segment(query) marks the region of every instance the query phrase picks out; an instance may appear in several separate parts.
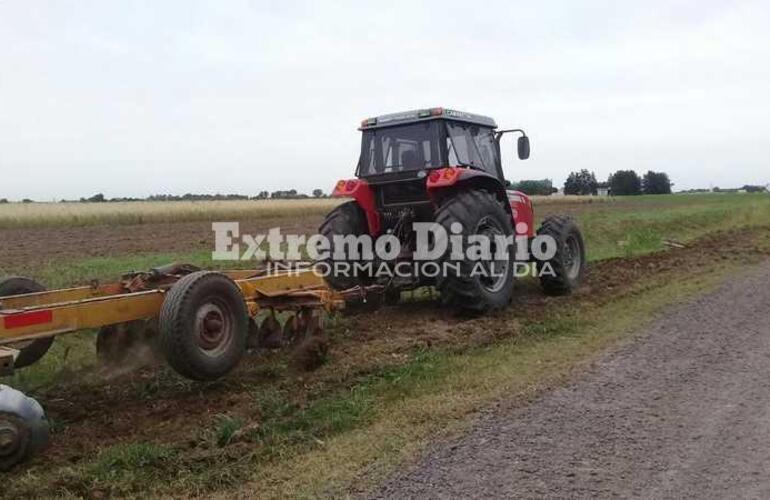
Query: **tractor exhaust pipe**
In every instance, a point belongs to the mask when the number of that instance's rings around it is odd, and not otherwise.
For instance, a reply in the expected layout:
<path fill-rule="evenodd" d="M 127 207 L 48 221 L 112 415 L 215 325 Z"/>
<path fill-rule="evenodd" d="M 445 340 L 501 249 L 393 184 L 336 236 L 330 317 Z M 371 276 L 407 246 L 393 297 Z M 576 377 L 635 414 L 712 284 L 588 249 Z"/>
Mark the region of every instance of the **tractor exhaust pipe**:
<path fill-rule="evenodd" d="M 49 439 L 49 425 L 41 405 L 34 399 L 26 396 L 21 392 L 5 385 L 0 385 L 0 471 L 7 471 L 22 462 L 41 452 L 47 446 Z"/>

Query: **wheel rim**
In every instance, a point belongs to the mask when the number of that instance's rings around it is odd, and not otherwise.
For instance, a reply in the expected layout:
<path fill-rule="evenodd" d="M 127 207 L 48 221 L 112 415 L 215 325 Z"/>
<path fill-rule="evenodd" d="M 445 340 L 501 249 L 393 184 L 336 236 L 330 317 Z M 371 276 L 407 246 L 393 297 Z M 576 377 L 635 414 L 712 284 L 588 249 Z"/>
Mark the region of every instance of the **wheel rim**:
<path fill-rule="evenodd" d="M 5 462 L 10 461 L 11 464 L 15 463 L 19 458 L 24 449 L 26 444 L 27 435 L 21 427 L 18 419 L 0 414 L 0 462 Z"/>
<path fill-rule="evenodd" d="M 565 243 L 564 267 L 569 278 L 574 279 L 578 277 L 582 263 L 582 251 L 579 243 L 577 239 L 574 235 L 571 235 L 566 238 Z"/>
<path fill-rule="evenodd" d="M 234 339 L 233 324 L 229 308 L 224 304 L 217 301 L 212 301 L 201 306 L 197 312 L 195 322 L 195 330 L 197 334 L 197 343 L 203 353 L 211 357 L 216 357 L 221 355 L 226 351 Z"/>
<path fill-rule="evenodd" d="M 479 223 L 476 230 L 476 234 L 486 236 L 490 242 L 490 259 L 480 261 L 484 271 L 478 278 L 481 285 L 485 290 L 491 293 L 496 293 L 503 289 L 508 281 L 508 277 L 510 264 L 510 259 L 497 260 L 493 259 L 497 252 L 497 243 L 496 238 L 499 236 L 505 237 L 506 235 L 501 226 L 493 218 L 485 217 Z"/>

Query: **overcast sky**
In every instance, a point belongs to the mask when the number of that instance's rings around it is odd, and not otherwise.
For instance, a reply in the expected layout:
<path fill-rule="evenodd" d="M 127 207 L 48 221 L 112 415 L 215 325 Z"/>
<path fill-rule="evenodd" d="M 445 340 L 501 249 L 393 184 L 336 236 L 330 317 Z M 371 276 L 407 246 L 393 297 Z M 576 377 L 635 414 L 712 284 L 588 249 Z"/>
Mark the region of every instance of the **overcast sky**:
<path fill-rule="evenodd" d="M 617 168 L 668 171 L 677 189 L 770 182 L 769 135 L 770 99 L 770 3 L 761 1 L 597 1 L 407 2 L 109 1 L 0 0 L 0 198 L 48 200 L 80 197 L 103 191 L 108 197 L 191 192 L 235 192 L 252 194 L 262 190 L 330 188 L 337 179 L 352 176 L 359 149 L 358 123 L 367 116 L 422 107 L 444 106 L 493 116 L 501 127 L 525 127 L 532 139 L 532 158 L 527 161 L 515 160 L 513 139 L 503 149 L 504 166 L 508 179 L 551 178 L 560 186 L 570 171 L 587 167 L 603 179 Z"/>

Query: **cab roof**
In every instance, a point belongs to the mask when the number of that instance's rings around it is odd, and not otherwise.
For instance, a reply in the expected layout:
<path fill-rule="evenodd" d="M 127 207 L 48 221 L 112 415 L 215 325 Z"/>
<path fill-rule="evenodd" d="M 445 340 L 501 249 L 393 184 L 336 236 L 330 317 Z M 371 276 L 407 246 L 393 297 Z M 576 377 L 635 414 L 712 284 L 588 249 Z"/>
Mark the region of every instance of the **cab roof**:
<path fill-rule="evenodd" d="M 496 122 L 490 117 L 444 108 L 438 107 L 436 108 L 428 108 L 383 115 L 366 119 L 362 121 L 359 130 L 366 130 L 429 120 L 442 119 L 461 121 L 493 128 L 497 128 Z"/>

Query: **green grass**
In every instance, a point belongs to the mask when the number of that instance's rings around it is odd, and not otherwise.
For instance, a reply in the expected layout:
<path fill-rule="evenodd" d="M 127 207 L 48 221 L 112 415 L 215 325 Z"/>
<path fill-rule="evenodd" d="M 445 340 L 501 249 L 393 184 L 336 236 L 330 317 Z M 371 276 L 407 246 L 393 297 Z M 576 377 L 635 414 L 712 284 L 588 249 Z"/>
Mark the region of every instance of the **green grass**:
<path fill-rule="evenodd" d="M 594 205 L 590 210 L 577 212 L 575 216 L 585 236 L 589 260 L 596 261 L 610 258 L 632 256 L 658 251 L 665 248 L 664 239 L 685 243 L 714 232 L 745 227 L 754 227 L 770 224 L 770 194 L 710 194 L 706 195 L 680 195 L 628 197 L 612 205 Z"/>

